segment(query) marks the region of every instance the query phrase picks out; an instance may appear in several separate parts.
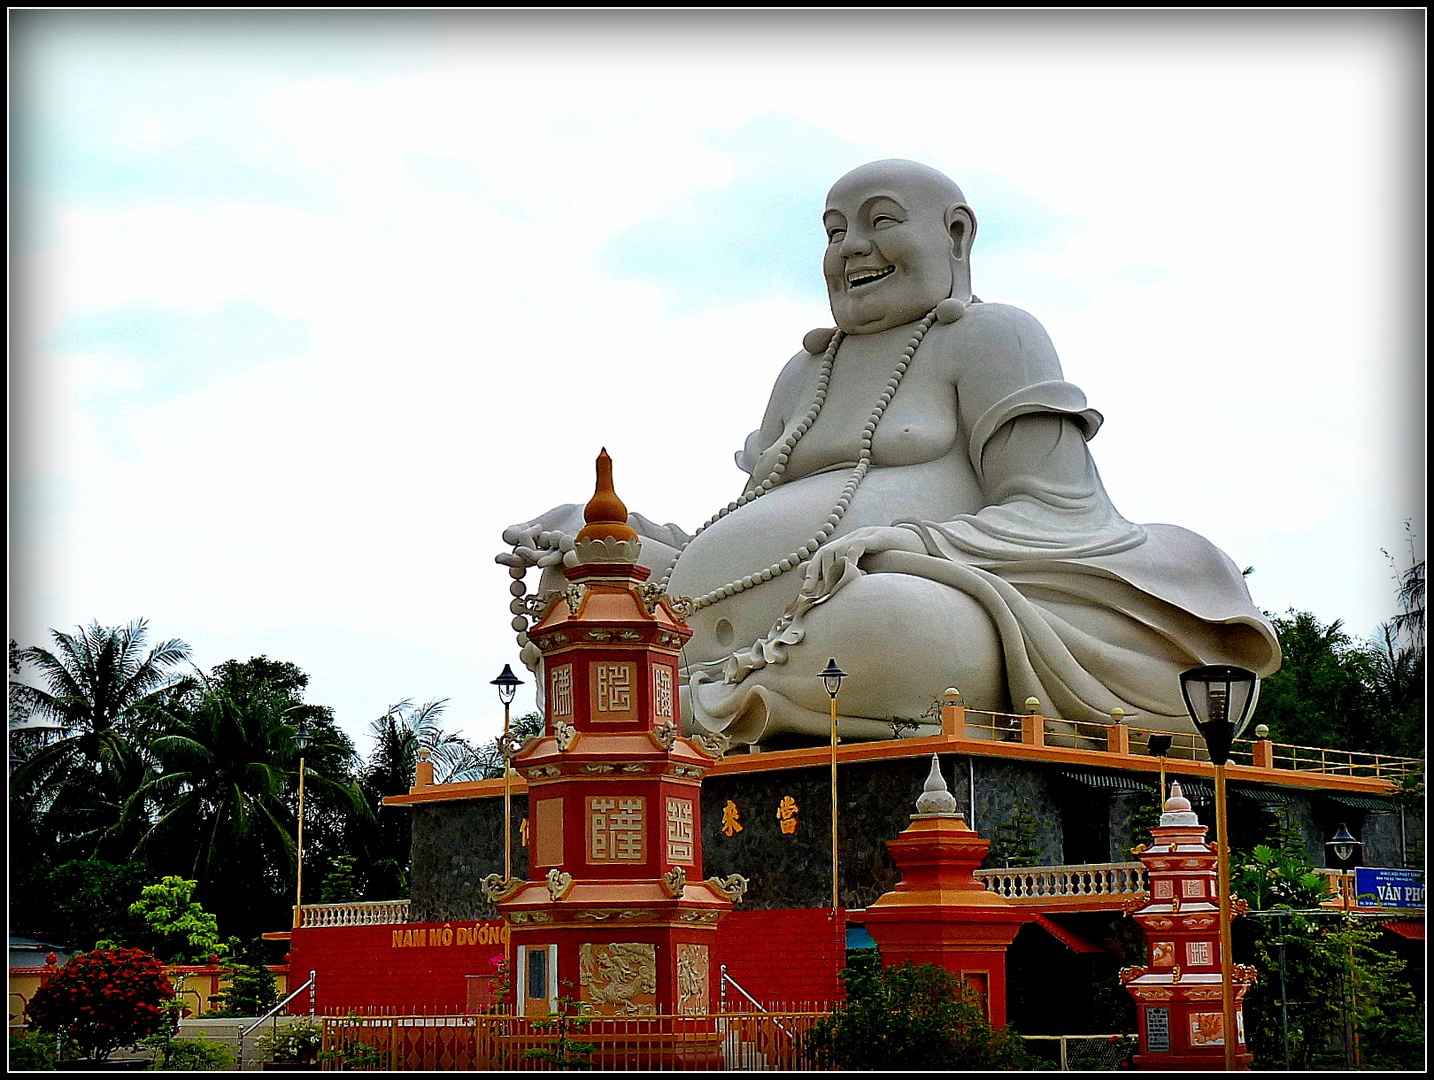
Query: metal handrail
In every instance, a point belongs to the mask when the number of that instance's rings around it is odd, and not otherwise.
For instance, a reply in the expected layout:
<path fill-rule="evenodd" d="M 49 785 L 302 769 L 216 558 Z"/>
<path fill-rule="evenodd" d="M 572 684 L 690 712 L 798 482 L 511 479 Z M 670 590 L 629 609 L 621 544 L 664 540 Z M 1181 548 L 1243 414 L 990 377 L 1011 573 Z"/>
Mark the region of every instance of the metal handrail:
<path fill-rule="evenodd" d="M 725 987 L 728 982 L 744 997 L 763 1013 L 768 1013 L 768 1010 L 727 973 L 727 964 L 720 964 L 719 997 L 719 1007 L 725 1013 Z M 779 1020 L 772 1021 L 790 1037 L 792 1033 Z"/>
<path fill-rule="evenodd" d="M 297 988 L 252 1024 L 240 1031 L 238 1036 L 241 1040 L 266 1020 L 272 1017 L 302 992 L 315 984 L 316 980 L 316 971 L 311 970 L 309 979 L 303 984 Z"/>

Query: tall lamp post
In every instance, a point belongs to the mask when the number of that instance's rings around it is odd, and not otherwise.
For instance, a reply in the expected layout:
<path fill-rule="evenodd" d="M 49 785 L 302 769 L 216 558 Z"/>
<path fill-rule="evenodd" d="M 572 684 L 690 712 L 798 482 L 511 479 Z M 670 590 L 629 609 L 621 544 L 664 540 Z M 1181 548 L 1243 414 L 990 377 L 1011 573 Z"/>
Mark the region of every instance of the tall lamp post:
<path fill-rule="evenodd" d="M 302 889 L 303 830 L 304 818 L 304 799 L 305 761 L 304 752 L 311 739 L 304 722 L 301 718 L 293 736 L 293 741 L 299 752 L 299 767 L 298 808 L 296 850 L 296 899 L 293 922 L 294 927 L 298 927 L 301 921 Z"/>
<path fill-rule="evenodd" d="M 1173 736 L 1169 734 L 1151 734 L 1147 741 L 1147 749 L 1149 754 L 1158 758 L 1160 771 L 1160 781 L 1158 805 L 1163 806 L 1167 796 L 1166 787 L 1166 757 L 1171 747 L 1173 740 Z"/>
<path fill-rule="evenodd" d="M 510 665 L 505 663 L 503 671 L 490 683 L 498 687 L 498 694 L 504 710 L 504 720 L 500 746 L 503 762 L 504 792 L 504 881 L 511 879 L 511 767 L 512 748 L 510 744 L 510 705 L 521 682 L 513 673 Z"/>
<path fill-rule="evenodd" d="M 1256 673 L 1246 669 L 1227 665 L 1206 665 L 1185 671 L 1180 676 L 1182 693 L 1189 713 L 1205 742 L 1215 773 L 1215 795 L 1219 849 L 1217 863 L 1220 930 L 1220 958 L 1225 1070 L 1236 1070 L 1238 1032 L 1235 1021 L 1230 892 L 1229 841 L 1225 778 L 1225 769 L 1232 741 L 1242 732 L 1249 719 L 1257 685 Z"/>
<path fill-rule="evenodd" d="M 839 878 L 837 779 L 837 752 L 838 736 L 836 699 L 843 679 L 846 675 L 831 658 L 825 670 L 819 673 L 830 699 L 831 837 L 832 877 L 832 913 L 834 919 L 839 906 L 838 882 Z"/>

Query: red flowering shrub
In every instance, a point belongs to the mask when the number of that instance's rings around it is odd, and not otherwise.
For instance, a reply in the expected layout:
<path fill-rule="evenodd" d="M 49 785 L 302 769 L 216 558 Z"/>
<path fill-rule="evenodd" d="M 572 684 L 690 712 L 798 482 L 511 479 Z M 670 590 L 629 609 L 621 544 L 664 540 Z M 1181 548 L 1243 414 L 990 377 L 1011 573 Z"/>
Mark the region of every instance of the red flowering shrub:
<path fill-rule="evenodd" d="M 58 971 L 54 978 L 35 992 L 26 1009 L 35 1027 L 47 1032 L 65 1032 L 88 1058 L 101 1061 L 119 1046 L 127 1045 L 168 1025 L 175 993 L 158 958 L 137 948 L 96 949 L 74 957 Z"/>

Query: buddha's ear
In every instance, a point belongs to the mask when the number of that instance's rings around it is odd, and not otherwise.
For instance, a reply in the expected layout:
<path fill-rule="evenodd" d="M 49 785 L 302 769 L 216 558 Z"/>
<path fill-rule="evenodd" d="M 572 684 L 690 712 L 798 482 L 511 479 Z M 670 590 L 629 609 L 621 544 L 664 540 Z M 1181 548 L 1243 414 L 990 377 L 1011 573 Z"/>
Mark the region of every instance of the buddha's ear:
<path fill-rule="evenodd" d="M 953 243 L 952 256 L 957 263 L 968 261 L 977 229 L 977 221 L 973 210 L 964 203 L 950 206 L 945 212 L 944 223 Z"/>

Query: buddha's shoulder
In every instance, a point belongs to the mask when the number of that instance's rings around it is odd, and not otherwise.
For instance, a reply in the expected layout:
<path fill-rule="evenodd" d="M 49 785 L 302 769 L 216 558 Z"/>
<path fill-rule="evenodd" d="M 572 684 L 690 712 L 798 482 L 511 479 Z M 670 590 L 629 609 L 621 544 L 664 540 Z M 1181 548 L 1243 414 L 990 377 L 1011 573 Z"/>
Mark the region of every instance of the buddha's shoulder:
<path fill-rule="evenodd" d="M 965 305 L 958 318 L 948 322 L 938 322 L 932 331 L 952 349 L 1021 353 L 1033 349 L 1046 350 L 1051 348 L 1049 338 L 1040 322 L 1028 312 L 1014 305 L 979 301 Z"/>

